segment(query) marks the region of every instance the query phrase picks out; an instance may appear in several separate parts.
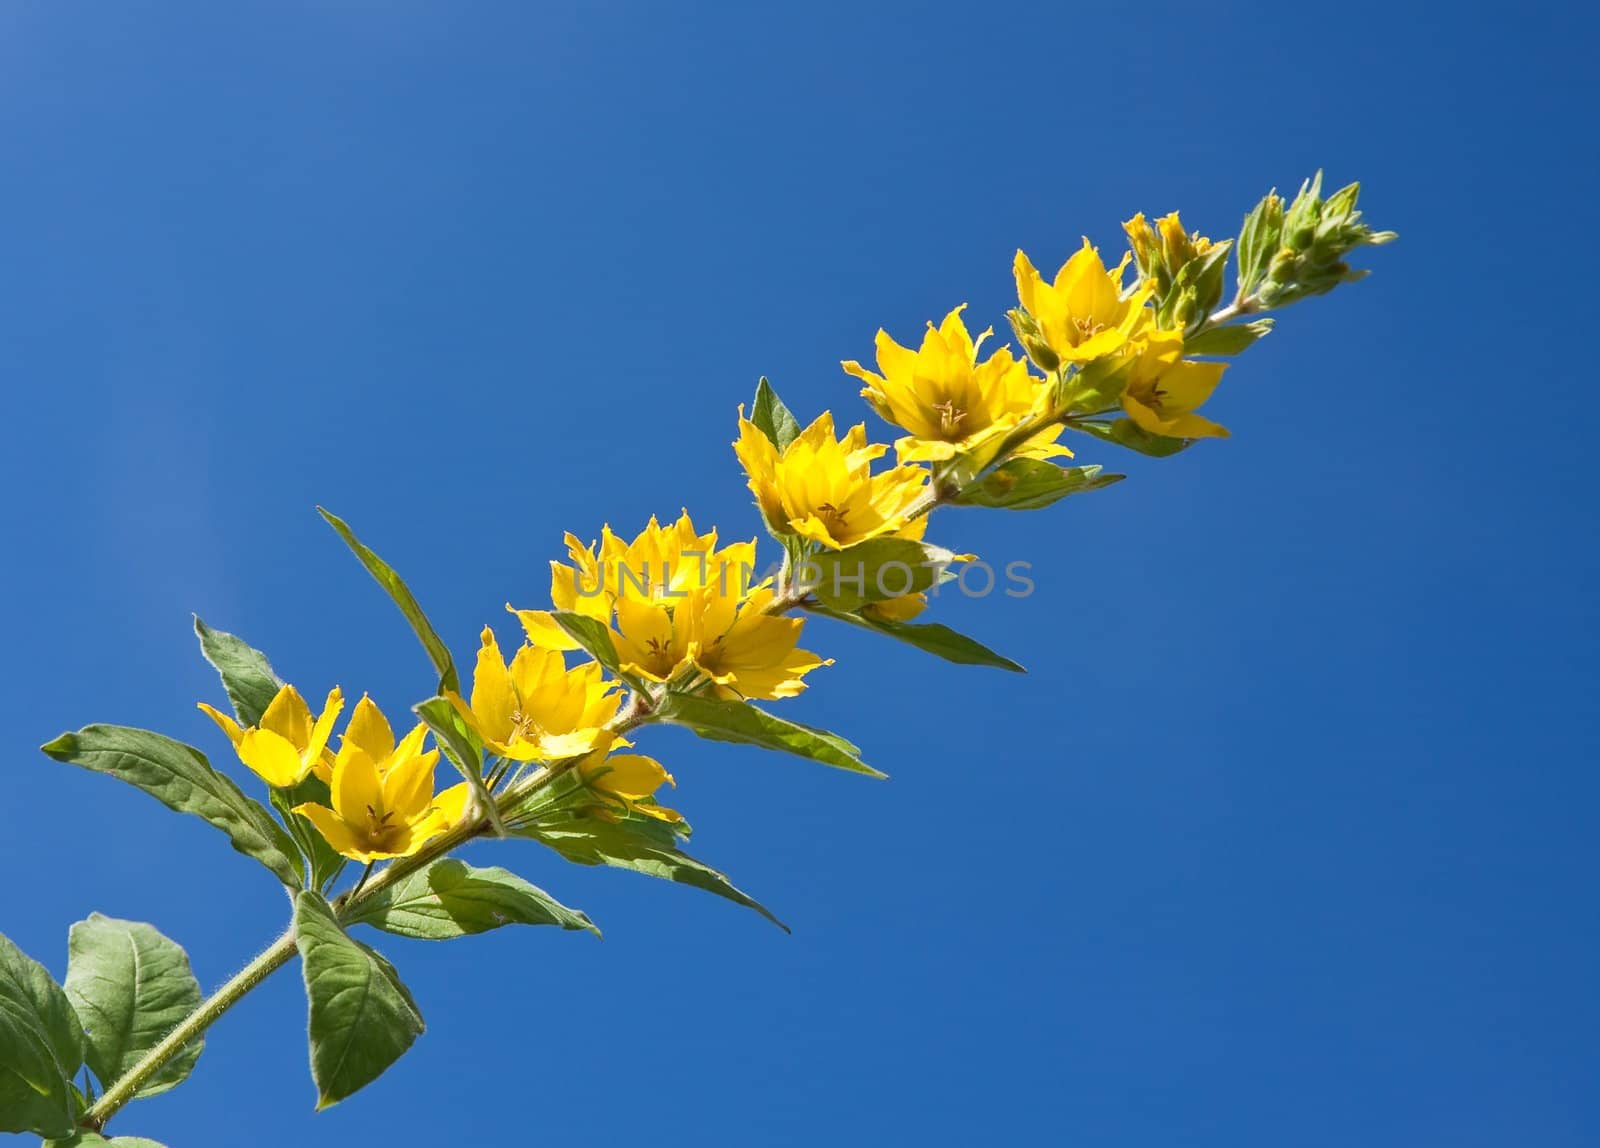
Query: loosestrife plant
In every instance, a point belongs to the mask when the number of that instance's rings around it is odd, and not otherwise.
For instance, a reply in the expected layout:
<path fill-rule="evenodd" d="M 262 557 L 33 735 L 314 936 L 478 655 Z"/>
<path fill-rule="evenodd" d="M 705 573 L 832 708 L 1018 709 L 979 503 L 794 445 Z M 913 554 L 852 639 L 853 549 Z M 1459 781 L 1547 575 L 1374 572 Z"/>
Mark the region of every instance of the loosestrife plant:
<path fill-rule="evenodd" d="M 424 1031 L 422 1013 L 395 968 L 353 928 L 440 941 L 516 924 L 598 932 L 588 917 L 504 868 L 475 868 L 452 854 L 477 837 L 525 837 L 578 864 L 614 866 L 697 887 L 778 919 L 721 873 L 684 852 L 689 825 L 659 799 L 672 774 L 632 744 L 651 724 L 673 723 L 708 738 L 794 754 L 878 778 L 846 738 L 791 721 L 761 704 L 796 696 L 829 660 L 800 646 L 812 615 L 864 628 L 955 662 L 1019 670 L 1013 661 L 923 615 L 931 593 L 968 559 L 926 541 L 930 512 L 944 505 L 1031 511 L 1120 480 L 1097 465 L 1068 465 L 1067 432 L 1160 458 L 1229 432 L 1200 411 L 1236 357 L 1273 328 L 1268 312 L 1363 276 L 1344 261 L 1355 248 L 1395 238 L 1362 223 L 1354 183 L 1324 198 L 1319 174 L 1289 203 L 1270 193 L 1246 216 L 1238 239 L 1215 242 L 1186 231 L 1176 214 L 1124 223 L 1131 250 L 1110 268 L 1087 240 L 1049 277 L 1019 250 L 1013 263 L 1019 305 L 1007 315 L 1022 354 L 973 336 L 958 306 L 910 347 L 879 330 L 873 367 L 843 362 L 874 412 L 901 432 L 891 446 L 870 442 L 864 423 L 841 432 L 828 411 L 803 427 L 763 379 L 733 446 L 781 559 L 759 577 L 755 541 L 727 542 L 683 516 L 625 539 L 605 528 L 596 544 L 566 535 L 567 562 L 553 562 L 549 608 L 511 608 L 524 638 L 510 653 L 487 626 L 466 679 L 401 578 L 336 516 L 321 512 L 402 611 L 429 654 L 438 681 L 403 735 L 372 699 L 329 688 L 317 708 L 244 640 L 195 621 L 202 652 L 219 673 L 227 708 L 200 702 L 265 805 L 195 749 L 149 730 L 92 724 L 42 746 L 48 757 L 114 776 L 215 827 L 286 886 L 293 916 L 284 934 L 209 997 L 204 997 L 181 948 L 150 925 L 93 914 L 71 927 L 65 985 L 0 935 L 0 1131 L 34 1133 L 57 1145 L 150 1145 L 146 1139 L 102 1137 L 108 1121 L 131 1101 L 175 1087 L 191 1074 L 208 1027 L 273 972 L 299 955 L 309 1002 L 310 1063 L 320 1108 L 344 1099 L 386 1071 Z M 437 788 L 441 757 L 463 780 Z M 1223 301 L 1231 254 L 1236 290 Z"/>

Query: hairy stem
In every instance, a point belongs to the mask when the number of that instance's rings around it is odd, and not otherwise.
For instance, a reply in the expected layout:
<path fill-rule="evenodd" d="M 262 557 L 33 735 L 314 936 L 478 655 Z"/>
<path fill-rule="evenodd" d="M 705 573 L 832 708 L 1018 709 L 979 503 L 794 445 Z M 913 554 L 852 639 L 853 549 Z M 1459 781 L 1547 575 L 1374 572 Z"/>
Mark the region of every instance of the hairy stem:
<path fill-rule="evenodd" d="M 139 1088 L 236 1004 L 297 953 L 293 926 L 207 999 L 117 1081 L 82 1115 L 82 1125 L 98 1132 L 114 1114 L 133 1099 Z M 466 821 L 429 842 L 417 854 L 397 860 L 378 873 L 367 872 L 354 889 L 335 900 L 333 908 L 341 921 L 348 919 L 353 908 L 397 881 L 489 830 L 487 816 Z M 570 762 L 547 765 L 515 787 L 519 797 L 556 778 Z M 649 712 L 643 704 L 633 704 L 611 724 L 619 734 L 643 722 Z M 510 790 L 498 805 L 512 797 Z"/>
<path fill-rule="evenodd" d="M 297 951 L 292 927 L 206 1000 L 103 1094 L 85 1113 L 82 1119 L 84 1125 L 97 1131 L 103 1127 L 107 1120 L 134 1097 L 139 1088 L 230 1008 L 289 960 Z"/>

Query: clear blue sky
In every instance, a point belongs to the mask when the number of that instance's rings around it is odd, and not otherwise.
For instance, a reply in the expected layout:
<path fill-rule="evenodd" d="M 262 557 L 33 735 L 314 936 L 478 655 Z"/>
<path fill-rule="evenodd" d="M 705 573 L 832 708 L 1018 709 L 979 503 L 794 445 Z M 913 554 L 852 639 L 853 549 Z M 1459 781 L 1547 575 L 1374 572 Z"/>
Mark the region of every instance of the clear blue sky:
<path fill-rule="evenodd" d="M 386 940 L 431 1024 L 424 1041 L 366 1094 L 313 1118 L 297 974 L 285 972 L 220 1025 L 189 1086 L 127 1110 L 118 1127 L 172 1144 L 586 1142 L 675 1144 L 1586 1145 L 1597 1143 L 1595 549 L 1586 374 L 1594 149 L 1591 14 L 1574 6 L 1260 5 L 115 4 L 0 7 L 0 373 L 6 397 L 1 733 L 6 770 L 0 929 L 62 974 L 68 924 L 93 910 L 150 921 L 187 945 L 202 981 L 217 984 L 281 928 L 287 908 L 273 880 L 202 824 L 36 753 L 40 741 L 95 719 L 155 727 L 229 757 L 193 701 L 219 695 L 188 630 L 190 610 L 267 648 L 282 672 L 318 694 L 334 681 L 401 711 L 430 688 L 427 661 L 400 619 L 312 510 L 326 503 L 402 569 L 458 652 L 511 600 L 534 605 L 562 536 L 688 508 L 734 537 L 757 529 L 731 450 L 734 408 L 765 372 L 800 413 L 861 411 L 837 360 L 867 357 L 879 324 L 907 338 L 957 302 L 999 323 L 1015 247 L 1058 260 L 1085 234 L 1110 247 L 1131 211 L 1170 211 L 1216 236 L 1264 192 L 1326 166 L 1401 243 L 1366 255 L 1372 279 L 1288 311 L 1208 408 L 1236 434 L 1160 463 L 1083 447 L 1133 478 L 1042 514 L 945 513 L 938 541 L 1036 568 L 1032 599 L 946 600 L 940 615 L 1029 665 L 1028 678 L 953 666 L 815 624 L 814 643 L 839 658 L 786 713 L 849 733 L 894 780 L 882 785 L 791 760 L 652 733 L 704 855 L 795 925 L 792 937 L 724 901 L 627 873 L 573 869 L 531 843 L 478 848 L 595 916 L 607 940 L 533 929 L 442 945 Z"/>

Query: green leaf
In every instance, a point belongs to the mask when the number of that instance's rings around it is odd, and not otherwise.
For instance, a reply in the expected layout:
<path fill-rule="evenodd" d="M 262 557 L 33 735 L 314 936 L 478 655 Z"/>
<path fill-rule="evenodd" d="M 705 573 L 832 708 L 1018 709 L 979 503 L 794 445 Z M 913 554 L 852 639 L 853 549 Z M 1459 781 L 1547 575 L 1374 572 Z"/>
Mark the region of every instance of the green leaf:
<path fill-rule="evenodd" d="M 620 672 L 620 661 L 614 647 L 609 629 L 605 623 L 581 614 L 565 611 L 554 611 L 551 616 L 558 626 L 594 658 L 601 666 L 615 674 Z"/>
<path fill-rule="evenodd" d="M 498 836 L 507 836 L 506 830 L 494 801 L 483 780 L 483 748 L 480 740 L 448 698 L 436 697 L 414 706 L 414 711 L 435 735 L 435 739 L 445 756 L 466 780 L 475 795 L 477 808 L 486 815 Z"/>
<path fill-rule="evenodd" d="M 399 608 L 421 641 L 440 677 L 439 688 L 441 693 L 459 691 L 459 679 L 449 651 L 432 626 L 412 593 L 395 571 L 375 553 L 359 541 L 346 522 L 319 506 L 318 512 L 335 529 L 368 571 L 386 591 Z"/>
<path fill-rule="evenodd" d="M 866 541 L 840 551 L 824 551 L 809 558 L 797 569 L 797 579 L 818 601 L 835 610 L 853 612 L 865 604 L 922 592 L 932 587 L 955 557 L 950 551 L 921 542 L 908 539 L 886 537 Z"/>
<path fill-rule="evenodd" d="M 575 612 L 553 611 L 551 617 L 561 629 L 587 652 L 603 667 L 638 692 L 648 692 L 646 684 L 636 677 L 623 670 L 613 642 L 610 630 L 605 623 Z"/>
<path fill-rule="evenodd" d="M 1151 434 L 1129 419 L 1118 419 L 1110 422 L 1090 420 L 1072 420 L 1066 425 L 1104 441 L 1108 441 L 1151 457 L 1169 457 L 1191 446 L 1195 440 L 1174 438 Z"/>
<path fill-rule="evenodd" d="M 308 1036 L 310 1041 L 312 1072 L 319 1094 L 318 1110 L 341 1101 L 378 1077 L 410 1047 L 426 1027 L 416 1004 L 389 964 L 380 954 L 346 935 L 327 902 L 317 892 L 300 891 L 294 902 L 295 941 L 302 958 L 309 1006 Z"/>
<path fill-rule="evenodd" d="M 709 892 L 754 910 L 788 933 L 788 927 L 757 901 L 736 887 L 725 875 L 682 852 L 671 842 L 672 834 L 661 823 L 647 818 L 625 818 L 614 823 L 594 816 L 582 816 L 552 824 L 537 824 L 517 831 L 548 846 L 568 860 L 582 865 L 604 865 L 631 870 Z"/>
<path fill-rule="evenodd" d="M 293 811 L 297 806 L 308 803 L 331 807 L 331 795 L 328 783 L 312 773 L 292 787 L 273 788 L 270 792 L 271 802 L 299 847 L 302 855 L 309 861 L 312 871 L 311 888 L 320 889 L 337 877 L 347 863 L 346 859 L 332 848 L 308 819 Z"/>
<path fill-rule="evenodd" d="M 393 934 L 427 940 L 443 940 L 485 932 L 508 924 L 556 925 L 568 930 L 584 930 L 601 935 L 586 914 L 563 905 L 541 889 L 500 867 L 474 868 L 455 858 L 441 858 L 361 901 L 347 923 L 364 923 Z"/>
<path fill-rule="evenodd" d="M 800 425 L 764 376 L 759 380 L 753 403 L 751 420 L 773 443 L 780 452 L 786 449 L 802 431 Z"/>
<path fill-rule="evenodd" d="M 108 1145 L 112 1148 L 164 1148 L 158 1142 L 140 1137 L 116 1137 L 108 1139 L 92 1132 L 80 1132 L 68 1139 L 47 1141 L 43 1148 L 96 1148 L 103 1145 Z"/>
<path fill-rule="evenodd" d="M 668 694 L 654 712 L 658 720 L 687 727 L 700 736 L 708 739 L 752 745 L 802 756 L 853 772 L 880 779 L 888 776 L 861 762 L 857 747 L 838 735 L 783 719 L 747 703 L 683 694 Z"/>
<path fill-rule="evenodd" d="M 1274 319 L 1266 318 L 1250 322 L 1210 328 L 1185 340 L 1183 349 L 1185 355 L 1228 356 L 1239 354 L 1260 338 L 1270 332 L 1274 324 Z"/>
<path fill-rule="evenodd" d="M 42 967 L 0 933 L 0 1132 L 33 1133 L 48 1137 L 71 1135 L 76 1116 L 71 1078 L 82 1064 L 84 1033 L 65 993 Z"/>
<path fill-rule="evenodd" d="M 1062 467 L 1044 460 L 1023 458 L 1009 461 L 978 481 L 964 488 L 954 500 L 954 504 L 1014 510 L 1031 510 L 1046 507 L 1072 494 L 1101 489 L 1122 480 L 1126 476 L 1118 474 L 1103 474 L 1101 465 Z"/>
<path fill-rule="evenodd" d="M 154 732 L 119 726 L 95 724 L 61 736 L 40 748 L 51 758 L 119 778 L 147 792 L 172 809 L 200 817 L 227 834 L 236 850 L 261 862 L 291 888 L 300 886 L 303 876 L 294 843 L 265 808 L 244 794 L 232 780 L 213 769 L 201 751 Z"/>
<path fill-rule="evenodd" d="M 202 992 L 183 949 L 150 925 L 93 914 L 72 926 L 69 935 L 69 962 L 64 987 L 85 1029 L 87 1063 L 100 1082 L 116 1082 L 202 1003 Z M 138 1089 L 137 1096 L 151 1096 L 170 1089 L 188 1077 L 203 1049 L 203 1040 L 197 1038 Z"/>
<path fill-rule="evenodd" d="M 1281 243 L 1283 220 L 1283 201 L 1274 191 L 1265 196 L 1245 218 L 1240 232 L 1237 282 L 1242 295 L 1249 296 L 1264 278 L 1269 264 Z"/>
<path fill-rule="evenodd" d="M 956 664 L 988 666 L 1021 673 L 1026 672 L 1024 667 L 976 641 L 942 624 L 901 622 L 873 618 L 869 615 L 847 614 L 821 607 L 809 607 L 810 612 L 887 635 Z"/>
<path fill-rule="evenodd" d="M 232 634 L 211 629 L 196 615 L 194 625 L 205 659 L 217 670 L 239 723 L 246 727 L 258 726 L 263 714 L 283 684 L 264 655 Z"/>

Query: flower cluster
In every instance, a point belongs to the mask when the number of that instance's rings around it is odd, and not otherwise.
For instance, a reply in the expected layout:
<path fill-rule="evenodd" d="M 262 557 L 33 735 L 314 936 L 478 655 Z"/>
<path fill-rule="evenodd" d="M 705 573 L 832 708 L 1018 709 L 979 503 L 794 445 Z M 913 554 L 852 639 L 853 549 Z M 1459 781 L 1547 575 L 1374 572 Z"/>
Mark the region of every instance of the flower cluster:
<path fill-rule="evenodd" d="M 1273 328 L 1264 313 L 1361 278 L 1346 257 L 1394 237 L 1362 223 L 1355 184 L 1322 198 L 1320 175 L 1288 202 L 1270 193 L 1246 216 L 1238 238 L 1213 241 L 1187 230 L 1176 213 L 1125 222 L 1128 250 L 1110 263 L 1087 238 L 1047 277 L 1022 250 L 1011 263 L 1018 305 L 1006 313 L 1017 345 L 986 350 L 993 328 L 973 336 L 958 305 L 909 346 L 878 330 L 874 369 L 843 361 L 871 412 L 893 427 L 892 442 L 874 442 L 867 426 L 823 412 L 803 426 L 763 378 L 732 446 L 778 557 L 760 568 L 755 538 L 729 542 L 684 514 L 666 526 L 654 519 L 630 539 L 604 526 L 597 542 L 566 534 L 567 560 L 552 562 L 548 605 L 508 606 L 523 631 L 514 649 L 484 626 L 468 684 L 405 581 L 338 518 L 322 513 L 417 633 L 438 677 L 432 695 L 412 707 L 418 720 L 401 738 L 367 695 L 345 716 L 344 693 L 332 688 L 317 713 L 256 648 L 196 621 L 203 653 L 220 674 L 233 714 L 201 703 L 245 768 L 264 783 L 276 818 L 193 748 L 154 732 L 95 723 L 43 746 L 50 757 L 115 776 L 216 827 L 291 890 L 295 918 L 285 935 L 204 1003 L 180 948 L 147 925 L 94 916 L 74 928 L 66 989 L 0 936 L 0 971 L 10 970 L 12 1028 L 30 1041 L 21 1062 L 0 1039 L 0 1082 L 8 1069 L 19 1087 L 0 1092 L 0 1131 L 33 1131 L 54 1142 L 100 1141 L 105 1122 L 131 1099 L 181 1083 L 193 1064 L 204 1027 L 295 954 L 304 962 L 312 1068 L 321 1107 L 339 1101 L 381 1074 L 422 1032 L 422 1015 L 391 964 L 345 931 L 352 925 L 440 941 L 518 923 L 594 931 L 590 918 L 504 868 L 474 868 L 446 854 L 478 836 L 532 839 L 574 863 L 619 867 L 692 886 L 778 919 L 721 873 L 683 851 L 691 828 L 656 796 L 676 779 L 629 740 L 649 724 L 674 724 L 705 738 L 780 751 L 879 778 L 850 741 L 755 704 L 796 697 L 830 660 L 800 645 L 812 618 L 851 625 L 958 663 L 1020 671 L 1018 664 L 941 623 L 921 621 L 940 585 L 979 567 L 928 540 L 929 513 L 945 505 L 1033 511 L 1120 480 L 1097 465 L 1073 465 L 1066 435 L 1162 458 L 1229 432 L 1202 412 L 1232 360 Z M 435 777 L 442 759 L 462 777 L 441 789 Z M 352 884 L 335 891 L 348 860 L 364 867 Z M 1236 263 L 1236 291 L 1224 302 L 1229 261 Z M 104 1092 L 73 1078 L 87 1064 Z M 117 1023 L 78 1024 L 76 1009 Z"/>
<path fill-rule="evenodd" d="M 1231 358 L 1268 331 L 1272 320 L 1247 319 L 1279 300 L 1322 288 L 1292 282 L 1295 267 L 1354 277 L 1328 268 L 1352 247 L 1388 239 L 1361 226 L 1350 188 L 1322 204 L 1316 181 L 1288 209 L 1270 194 L 1246 222 L 1237 297 L 1221 308 L 1221 280 L 1234 240 L 1216 242 L 1187 230 L 1175 212 L 1151 221 L 1141 212 L 1122 225 L 1129 248 L 1112 264 L 1087 237 L 1048 278 L 1021 249 L 1012 262 L 1017 306 L 1007 314 L 1019 347 L 984 350 L 994 328 L 972 335 L 961 304 L 931 323 L 915 348 L 877 331 L 874 371 L 851 359 L 841 363 L 872 412 L 902 433 L 891 442 L 873 442 L 863 421 L 840 433 L 830 410 L 802 426 L 763 379 L 748 417 L 741 406 L 734 450 L 767 531 L 782 546 L 782 562 L 759 574 L 755 539 L 723 543 L 716 529 L 699 530 L 687 511 L 667 526 L 654 518 L 629 540 L 606 525 L 594 543 L 566 534 L 567 561 L 552 561 L 548 608 L 507 607 L 520 622 L 524 640 L 508 657 L 491 627 L 482 630 L 469 692 L 441 688 L 464 751 L 467 781 L 434 795 L 432 781 L 439 750 L 426 750 L 424 723 L 397 744 L 369 698 L 359 702 L 336 752 L 328 743 L 344 702 L 336 688 L 315 718 L 296 690 L 285 685 L 251 728 L 205 705 L 247 766 L 277 791 L 296 792 L 308 776 L 326 789 L 290 807 L 344 857 L 367 862 L 413 855 L 458 824 L 501 812 L 527 816 L 527 802 L 504 798 L 531 769 L 543 778 L 565 773 L 577 790 L 555 811 L 682 823 L 653 797 L 672 777 L 657 760 L 627 751 L 629 729 L 703 702 L 733 705 L 794 697 L 829 660 L 799 646 L 807 614 L 822 614 L 875 629 L 947 657 L 1013 665 L 944 627 L 910 625 L 957 556 L 926 542 L 929 511 L 947 504 L 1033 509 L 1110 482 L 1097 466 L 1066 466 L 1074 453 L 1060 441 L 1069 430 L 1156 456 L 1229 432 L 1199 410 L 1215 393 Z M 541 798 L 539 818 L 556 808 Z"/>

